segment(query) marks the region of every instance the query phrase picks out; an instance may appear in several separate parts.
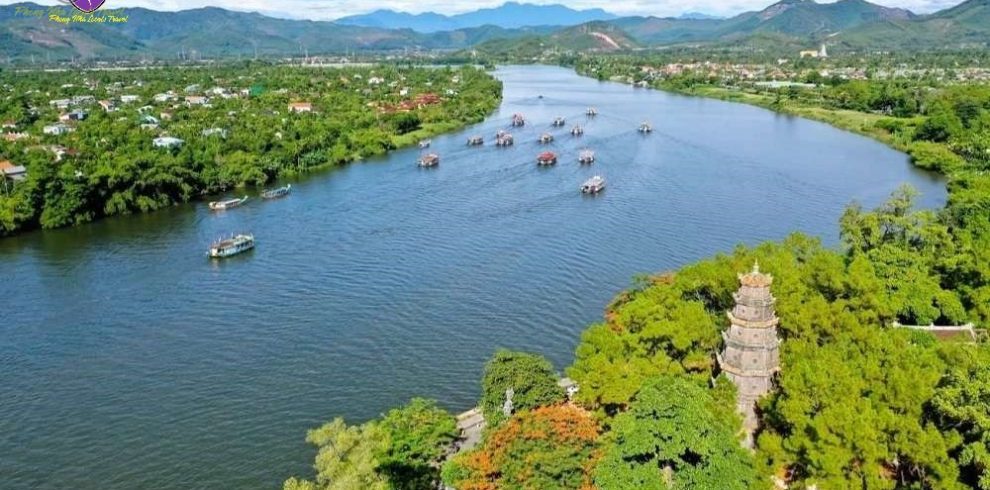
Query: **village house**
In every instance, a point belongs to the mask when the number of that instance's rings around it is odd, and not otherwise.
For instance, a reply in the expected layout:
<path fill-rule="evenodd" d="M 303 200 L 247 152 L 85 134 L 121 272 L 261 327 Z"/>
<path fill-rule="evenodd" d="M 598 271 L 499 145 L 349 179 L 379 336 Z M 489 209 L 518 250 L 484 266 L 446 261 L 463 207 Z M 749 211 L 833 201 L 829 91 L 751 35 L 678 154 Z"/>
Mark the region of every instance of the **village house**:
<path fill-rule="evenodd" d="M 192 93 L 200 91 L 200 85 L 196 84 L 194 84 L 188 86 L 184 88 L 184 92 L 187 93 Z"/>
<path fill-rule="evenodd" d="M 47 125 L 43 127 L 43 133 L 50 135 L 56 135 L 56 136 L 68 133 L 74 130 L 67 125 L 60 123 L 51 125 Z"/>
<path fill-rule="evenodd" d="M 13 142 L 30 137 L 27 133 L 21 132 L 9 132 L 2 135 L 3 139 L 8 142 Z"/>
<path fill-rule="evenodd" d="M 16 165 L 12 162 L 8 160 L 4 160 L 0 162 L 0 175 L 5 179 L 9 179 L 15 181 L 19 181 L 25 179 L 27 175 L 26 167 L 20 165 Z"/>
<path fill-rule="evenodd" d="M 185 96 L 185 103 L 190 106 L 195 105 L 206 105 L 208 102 L 208 98 L 204 96 Z"/>
<path fill-rule="evenodd" d="M 133 95 L 121 95 L 119 98 L 122 104 L 127 104 L 139 101 L 139 96 Z"/>
<path fill-rule="evenodd" d="M 143 129 L 158 129 L 160 121 L 153 116 L 145 114 L 139 118 L 140 127 Z"/>
<path fill-rule="evenodd" d="M 50 105 L 51 105 L 58 109 L 68 109 L 71 104 L 71 99 L 56 99 L 50 101 Z"/>
<path fill-rule="evenodd" d="M 4 121 L 0 127 L 0 128 L 5 129 L 16 129 L 16 123 L 12 120 L 7 120 L 9 121 Z"/>
<path fill-rule="evenodd" d="M 111 101 L 107 100 L 100 100 L 98 103 L 102 109 L 106 112 L 112 112 L 117 110 L 116 106 Z"/>
<path fill-rule="evenodd" d="M 385 81 L 384 79 L 380 77 L 374 76 L 375 77 L 370 77 L 367 82 L 370 85 L 379 85 Z"/>
<path fill-rule="evenodd" d="M 80 121 L 85 120 L 88 116 L 88 112 L 78 109 L 68 113 L 68 119 L 74 121 Z"/>
<path fill-rule="evenodd" d="M 158 137 L 153 140 L 153 146 L 157 148 L 176 148 L 181 146 L 184 142 L 184 140 L 173 137 L 166 136 L 162 137 Z"/>
<path fill-rule="evenodd" d="M 309 102 L 293 102 L 288 105 L 288 111 L 295 113 L 312 112 L 312 104 Z"/>
<path fill-rule="evenodd" d="M 170 91 L 165 93 L 160 93 L 153 96 L 153 100 L 158 103 L 164 103 L 174 99 L 175 97 L 173 93 Z"/>
<path fill-rule="evenodd" d="M 94 96 L 90 95 L 81 95 L 72 97 L 71 101 L 72 105 L 77 105 L 75 106 L 81 105 L 92 104 L 96 100 Z"/>
<path fill-rule="evenodd" d="M 219 136 L 222 138 L 226 138 L 228 133 L 227 129 L 219 128 L 208 128 L 201 131 L 201 135 L 205 137 L 215 136 Z"/>

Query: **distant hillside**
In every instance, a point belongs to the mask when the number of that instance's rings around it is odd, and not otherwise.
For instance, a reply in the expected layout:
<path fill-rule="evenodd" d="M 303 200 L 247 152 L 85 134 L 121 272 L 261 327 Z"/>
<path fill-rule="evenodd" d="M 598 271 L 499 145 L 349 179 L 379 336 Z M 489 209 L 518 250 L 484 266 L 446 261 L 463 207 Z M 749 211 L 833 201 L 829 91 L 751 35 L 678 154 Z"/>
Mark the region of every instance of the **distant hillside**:
<path fill-rule="evenodd" d="M 538 5 L 509 2 L 498 7 L 483 9 L 456 15 L 448 16 L 431 12 L 419 14 L 412 14 L 387 10 L 377 10 L 371 13 L 340 18 L 336 20 L 337 24 L 394 29 L 411 29 L 418 32 L 428 33 L 492 25 L 504 28 L 516 28 L 538 26 L 571 26 L 593 21 L 613 19 L 617 17 L 601 9 L 575 10 L 562 5 Z"/>
<path fill-rule="evenodd" d="M 874 24 L 861 26 L 843 33 L 836 37 L 835 41 L 849 46 L 860 47 L 871 47 L 877 49 L 926 49 L 932 46 L 939 46 L 947 48 L 964 47 L 990 47 L 990 0 L 969 0 L 954 7 L 926 16 L 906 21 L 896 19 Z"/>

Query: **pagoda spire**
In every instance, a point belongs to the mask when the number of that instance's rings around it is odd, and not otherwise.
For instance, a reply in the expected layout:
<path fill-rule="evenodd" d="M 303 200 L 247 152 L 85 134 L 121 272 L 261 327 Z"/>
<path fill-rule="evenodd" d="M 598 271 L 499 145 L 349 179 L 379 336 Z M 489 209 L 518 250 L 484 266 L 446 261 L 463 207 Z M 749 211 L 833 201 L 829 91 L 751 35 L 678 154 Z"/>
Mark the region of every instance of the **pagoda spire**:
<path fill-rule="evenodd" d="M 746 274 L 739 274 L 740 288 L 734 295 L 735 307 L 727 313 L 731 326 L 722 333 L 724 347 L 716 356 L 720 369 L 737 386 L 737 409 L 743 417 L 743 426 L 746 433 L 745 446 L 753 447 L 753 435 L 758 427 L 756 404 L 761 397 L 773 389 L 775 375 L 779 370 L 779 340 L 777 336 L 778 319 L 774 307 L 776 301 L 769 290 L 774 278 L 760 271 L 758 261 L 754 261 L 752 271 Z"/>

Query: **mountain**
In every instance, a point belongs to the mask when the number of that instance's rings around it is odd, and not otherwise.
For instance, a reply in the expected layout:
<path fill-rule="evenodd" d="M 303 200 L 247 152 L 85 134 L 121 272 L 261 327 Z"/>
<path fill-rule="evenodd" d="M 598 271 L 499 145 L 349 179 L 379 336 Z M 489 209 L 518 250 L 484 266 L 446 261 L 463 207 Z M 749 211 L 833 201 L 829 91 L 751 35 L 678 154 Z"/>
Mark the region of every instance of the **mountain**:
<path fill-rule="evenodd" d="M 968 0 L 954 7 L 909 21 L 895 19 L 879 23 L 861 26 L 836 36 L 835 41 L 848 46 L 859 47 L 870 47 L 874 49 L 925 49 L 930 46 L 984 48 L 990 46 L 990 0 Z"/>
<path fill-rule="evenodd" d="M 411 14 L 389 10 L 379 10 L 366 14 L 344 17 L 336 20 L 336 24 L 393 29 L 411 29 L 418 32 L 427 33 L 492 25 L 504 28 L 517 28 L 537 26 L 571 26 L 593 21 L 613 19 L 617 17 L 601 9 L 575 10 L 559 4 L 549 5 L 539 5 L 508 2 L 498 7 L 488 8 L 450 16 L 434 13 Z"/>
<path fill-rule="evenodd" d="M 803 37 L 823 37 L 833 33 L 867 24 L 891 21 L 909 21 L 916 18 L 916 14 L 904 9 L 884 7 L 861 0 L 841 0 L 834 3 L 820 4 L 812 0 L 782 0 L 761 11 L 745 13 L 727 20 L 716 31 L 716 35 L 723 38 L 762 32 L 778 33 Z"/>

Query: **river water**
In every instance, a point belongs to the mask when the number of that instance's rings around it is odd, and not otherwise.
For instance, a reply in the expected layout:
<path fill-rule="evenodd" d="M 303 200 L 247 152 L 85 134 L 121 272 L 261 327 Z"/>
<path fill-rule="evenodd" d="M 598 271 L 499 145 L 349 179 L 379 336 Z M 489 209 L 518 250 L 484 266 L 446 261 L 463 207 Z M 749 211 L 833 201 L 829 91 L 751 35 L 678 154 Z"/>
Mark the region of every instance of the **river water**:
<path fill-rule="evenodd" d="M 873 207 L 903 182 L 919 188 L 923 206 L 941 206 L 946 198 L 942 180 L 910 167 L 907 157 L 873 141 L 817 123 L 746 106 L 598 82 L 552 67 L 505 67 L 496 73 L 505 83 L 504 104 L 488 121 L 433 141 L 443 160 L 437 169 L 416 168 L 417 148 L 299 180 L 289 198 L 266 202 L 253 198 L 244 207 L 217 214 L 199 202 L 152 214 L 111 219 L 71 229 L 37 232 L 0 240 L 0 487 L 17 489 L 274 488 L 292 474 L 309 476 L 314 451 L 304 443 L 305 430 L 338 415 L 359 423 L 417 395 L 434 398 L 453 411 L 474 405 L 482 364 L 498 346 L 544 353 L 560 369 L 568 364 L 582 328 L 599 319 L 607 302 L 639 273 L 667 270 L 743 243 L 753 244 L 801 230 L 836 245 L 838 217 L 851 200 Z M 253 231 L 259 244 L 253 252 L 219 263 L 205 259 L 207 244 L 220 234 Z M 505 150 L 490 145 L 492 137 L 518 111 L 531 123 L 513 131 L 517 144 Z M 557 167 L 537 168 L 538 135 L 548 130 L 558 137 L 547 147 L 561 155 Z M 595 197 L 581 196 L 578 185 L 598 172 L 608 180 L 607 190 Z M 598 162 L 588 168 L 577 165 L 577 152 L 586 146 L 597 151 Z M 464 140 L 477 133 L 490 142 L 481 148 L 467 148 Z M 574 123 L 585 125 L 586 135 L 574 139 L 566 131 Z M 647 118 L 656 131 L 644 137 L 635 128 Z M 567 127 L 554 130 L 549 124 L 556 115 L 567 117 Z M 601 111 L 593 120 L 583 116 L 588 105 Z"/>

